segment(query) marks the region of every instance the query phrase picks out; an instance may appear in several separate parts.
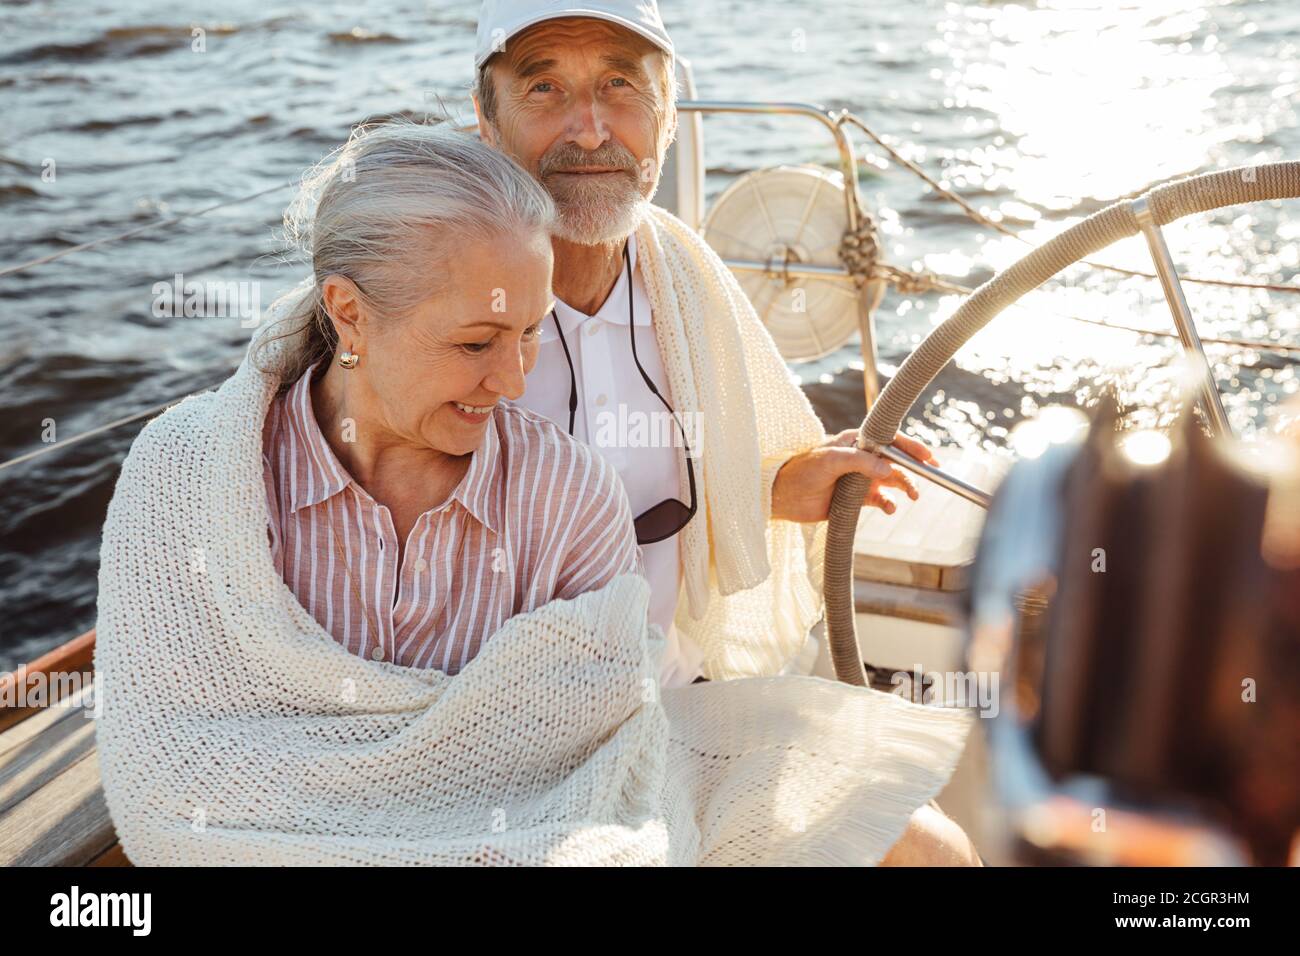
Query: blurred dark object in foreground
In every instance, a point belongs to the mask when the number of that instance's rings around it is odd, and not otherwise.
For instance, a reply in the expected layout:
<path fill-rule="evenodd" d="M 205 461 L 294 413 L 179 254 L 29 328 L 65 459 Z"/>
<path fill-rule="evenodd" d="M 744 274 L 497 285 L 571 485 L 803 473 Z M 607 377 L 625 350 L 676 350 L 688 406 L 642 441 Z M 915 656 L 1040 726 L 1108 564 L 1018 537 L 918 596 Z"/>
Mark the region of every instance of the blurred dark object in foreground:
<path fill-rule="evenodd" d="M 1036 482 L 1006 482 L 990 514 L 972 598 L 972 665 L 1001 659 L 1002 678 L 1011 685 L 992 759 L 1024 764 L 1006 789 L 1012 818 L 1020 820 L 1024 847 L 1043 852 L 1048 861 L 1170 864 L 1210 857 L 1215 833 L 1229 835 L 1256 865 L 1285 865 L 1300 831 L 1300 449 L 1286 445 L 1270 449 L 1204 436 L 1189 408 L 1170 435 L 1117 432 L 1117 410 L 1110 398 L 1102 401 L 1083 444 L 1059 451 Z M 1051 539 L 1048 548 L 1009 558 L 1014 536 L 1031 530 L 1017 509 L 1038 509 L 1028 523 Z M 989 596 L 997 591 L 1014 606 L 1009 634 L 1000 633 Z"/>

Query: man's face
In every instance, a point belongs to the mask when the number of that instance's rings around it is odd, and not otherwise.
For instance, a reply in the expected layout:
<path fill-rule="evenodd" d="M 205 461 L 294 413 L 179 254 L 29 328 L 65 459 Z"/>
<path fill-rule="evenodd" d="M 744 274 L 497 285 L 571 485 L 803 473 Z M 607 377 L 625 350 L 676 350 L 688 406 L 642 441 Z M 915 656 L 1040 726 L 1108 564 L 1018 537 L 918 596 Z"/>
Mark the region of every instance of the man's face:
<path fill-rule="evenodd" d="M 662 55 L 652 43 L 616 25 L 590 18 L 567 18 L 544 22 L 511 40 L 490 66 L 496 104 L 495 124 L 479 116 L 483 139 L 508 154 L 543 184 L 557 204 L 560 219 L 554 235 L 572 242 L 588 245 L 621 240 L 632 232 L 657 186 L 662 158 L 674 130 L 667 128 L 670 107 L 660 83 Z"/>

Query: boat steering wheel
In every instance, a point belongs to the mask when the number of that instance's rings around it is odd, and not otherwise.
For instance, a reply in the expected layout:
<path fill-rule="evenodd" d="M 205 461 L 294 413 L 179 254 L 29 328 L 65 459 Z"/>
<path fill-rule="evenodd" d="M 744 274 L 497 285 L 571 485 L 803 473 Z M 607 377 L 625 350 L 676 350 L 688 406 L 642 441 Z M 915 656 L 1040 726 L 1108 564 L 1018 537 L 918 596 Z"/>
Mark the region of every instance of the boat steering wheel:
<path fill-rule="evenodd" d="M 891 446 L 905 414 L 959 349 L 1003 310 L 1069 266 L 1141 231 L 1145 235 L 1169 306 L 1185 348 L 1199 361 L 1204 378 L 1200 402 L 1208 423 L 1216 434 L 1231 434 L 1170 254 L 1159 227 L 1193 214 L 1251 202 L 1300 197 L 1300 161 L 1289 161 L 1206 173 L 1156 187 L 1138 197 L 1115 202 L 1074 225 L 985 282 L 905 360 L 863 422 L 856 446 L 879 454 L 987 508 L 989 496 L 940 470 L 917 462 Z M 853 595 L 853 541 L 869 479 L 853 472 L 839 479 L 830 505 L 824 565 L 824 590 L 828 641 L 837 680 L 862 687 L 868 684 L 858 644 Z"/>

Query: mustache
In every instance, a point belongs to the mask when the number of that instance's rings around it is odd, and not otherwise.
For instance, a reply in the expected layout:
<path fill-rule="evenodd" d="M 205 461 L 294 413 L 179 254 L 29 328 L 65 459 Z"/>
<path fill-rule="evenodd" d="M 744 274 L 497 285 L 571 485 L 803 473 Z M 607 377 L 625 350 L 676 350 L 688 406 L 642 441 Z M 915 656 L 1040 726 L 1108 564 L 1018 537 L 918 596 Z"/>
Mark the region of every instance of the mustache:
<path fill-rule="evenodd" d="M 592 151 L 585 150 L 572 143 L 561 144 L 546 153 L 539 162 L 538 176 L 543 178 L 554 173 L 561 173 L 571 169 L 592 166 L 610 167 L 635 175 L 638 167 L 636 159 L 629 150 L 618 144 L 610 142 Z"/>

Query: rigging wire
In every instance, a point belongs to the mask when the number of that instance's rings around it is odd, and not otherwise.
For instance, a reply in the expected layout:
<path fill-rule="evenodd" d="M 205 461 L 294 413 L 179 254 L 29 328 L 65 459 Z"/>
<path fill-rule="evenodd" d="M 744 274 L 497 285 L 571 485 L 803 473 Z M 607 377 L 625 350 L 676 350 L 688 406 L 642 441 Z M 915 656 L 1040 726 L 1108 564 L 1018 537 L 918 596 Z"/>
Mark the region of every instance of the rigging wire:
<path fill-rule="evenodd" d="M 202 216 L 216 210 L 250 201 L 273 192 L 295 185 L 295 181 L 288 181 L 245 196 L 224 201 L 193 212 L 148 223 L 122 233 L 93 240 L 34 259 L 0 268 L 0 277 L 18 273 L 34 267 L 55 261 L 71 254 L 136 236 L 148 231 Z"/>
<path fill-rule="evenodd" d="M 861 130 L 899 164 L 920 178 L 942 197 L 958 205 L 967 215 L 980 224 L 1027 245 L 1035 244 L 1002 224 L 990 219 L 977 210 L 965 199 L 941 185 L 916 164 L 909 160 L 888 144 L 859 118 L 845 111 L 838 122 L 850 123 Z M 1234 280 L 1212 279 L 1182 275 L 1180 280 L 1192 283 L 1290 293 L 1300 293 L 1300 286 Z M 1132 277 L 1158 278 L 1155 274 L 1097 262 L 1081 258 L 1080 263 Z"/>

